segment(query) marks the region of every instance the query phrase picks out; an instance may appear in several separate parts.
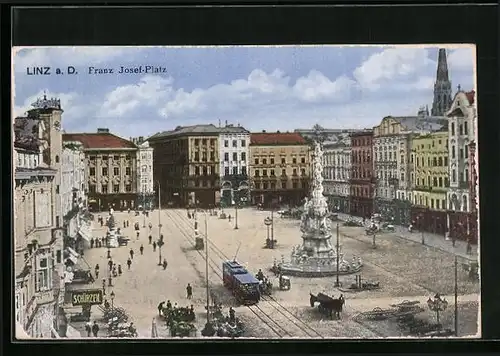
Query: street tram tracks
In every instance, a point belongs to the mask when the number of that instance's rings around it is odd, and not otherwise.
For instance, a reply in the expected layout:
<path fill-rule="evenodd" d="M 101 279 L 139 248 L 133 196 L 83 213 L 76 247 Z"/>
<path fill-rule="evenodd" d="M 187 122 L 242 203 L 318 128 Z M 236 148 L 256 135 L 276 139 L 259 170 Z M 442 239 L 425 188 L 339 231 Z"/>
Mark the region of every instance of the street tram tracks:
<path fill-rule="evenodd" d="M 285 336 L 290 336 L 290 334 L 271 317 L 266 313 L 257 305 L 247 306 L 248 309 L 260 320 L 274 333 L 281 338 Z M 183 236 L 190 244 L 194 245 L 194 242 L 192 238 L 186 231 L 186 226 L 181 226 L 181 224 L 169 214 L 167 209 L 167 214 L 172 222 L 182 234 Z M 222 270 L 219 266 L 216 261 L 215 261 L 209 257 L 209 261 L 208 262 L 210 267 L 217 276 L 222 279 Z M 207 257 L 199 250 L 195 250 L 205 261 Z"/>
<path fill-rule="evenodd" d="M 261 299 L 264 301 L 281 315 L 286 318 L 287 321 L 292 323 L 301 333 L 305 334 L 304 336 L 312 338 L 325 338 L 313 328 L 299 318 L 292 312 L 271 296 L 265 296 Z M 293 334 L 285 329 L 276 321 L 274 317 L 270 316 L 258 305 L 255 305 L 246 307 L 263 321 L 261 316 L 257 313 L 255 309 L 259 310 L 263 314 L 278 328 L 280 329 L 280 332 L 273 330 L 278 336 L 283 337 L 283 333 L 286 336 L 294 336 Z M 181 221 L 184 227 L 180 226 L 179 222 L 173 219 L 172 220 L 190 243 L 194 246 L 194 240 L 186 231 L 194 230 L 189 223 L 178 211 L 174 211 L 175 216 Z M 214 242 L 207 238 L 210 248 L 215 255 L 223 261 L 230 259 Z M 209 260 L 216 266 L 217 270 L 221 271 L 219 264 L 209 257 Z M 214 266 L 211 267 L 222 280 L 222 275 L 214 270 Z M 205 255 L 200 251 L 196 251 L 205 259 Z M 267 323 L 268 326 L 271 326 Z"/>

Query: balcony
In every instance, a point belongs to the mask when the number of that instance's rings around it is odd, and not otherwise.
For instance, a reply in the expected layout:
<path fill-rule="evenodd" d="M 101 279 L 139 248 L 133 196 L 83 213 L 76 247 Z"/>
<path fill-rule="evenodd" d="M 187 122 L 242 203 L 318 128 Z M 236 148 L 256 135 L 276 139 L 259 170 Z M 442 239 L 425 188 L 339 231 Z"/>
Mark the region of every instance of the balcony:
<path fill-rule="evenodd" d="M 50 303 L 54 301 L 54 290 L 50 289 L 47 290 L 35 292 L 35 298 L 37 305 L 41 305 Z"/>

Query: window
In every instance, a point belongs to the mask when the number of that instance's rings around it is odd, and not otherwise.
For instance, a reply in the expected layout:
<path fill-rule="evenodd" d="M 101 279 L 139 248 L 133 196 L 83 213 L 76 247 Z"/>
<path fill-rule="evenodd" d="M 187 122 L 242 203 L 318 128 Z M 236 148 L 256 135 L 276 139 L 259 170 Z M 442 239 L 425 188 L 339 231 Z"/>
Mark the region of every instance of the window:
<path fill-rule="evenodd" d="M 90 185 L 89 186 L 89 192 L 92 193 L 96 193 L 96 185 L 92 184 Z"/>
<path fill-rule="evenodd" d="M 35 286 L 35 291 L 43 291 L 48 290 L 52 288 L 52 272 L 50 268 L 49 269 L 49 265 L 48 256 L 43 258 L 39 258 L 38 263 L 36 275 Z"/>
<path fill-rule="evenodd" d="M 200 175 L 200 167 L 199 166 L 195 166 L 195 175 L 198 176 Z"/>
<path fill-rule="evenodd" d="M 464 149 L 462 148 L 460 148 L 460 158 L 463 159 L 464 157 Z"/>
<path fill-rule="evenodd" d="M 213 152 L 210 152 L 210 161 L 213 161 L 211 162 L 215 161 L 215 152 L 211 151 Z"/>
<path fill-rule="evenodd" d="M 199 152 L 195 152 L 194 159 L 194 161 L 199 161 L 200 159 L 200 157 Z"/>
<path fill-rule="evenodd" d="M 216 142 L 216 139 L 210 139 L 210 144 L 211 146 L 215 146 Z"/>
<path fill-rule="evenodd" d="M 56 253 L 56 263 L 58 263 L 58 264 L 62 262 L 62 252 L 61 250 L 57 250 Z"/>
<path fill-rule="evenodd" d="M 433 139 L 432 143 L 432 147 L 435 147 L 435 141 Z"/>
<path fill-rule="evenodd" d="M 227 147 L 225 148 L 229 147 L 229 141 L 228 140 L 224 140 L 224 147 Z"/>
<path fill-rule="evenodd" d="M 259 159 L 257 158 L 256 157 L 254 161 L 257 166 L 259 163 Z"/>
<path fill-rule="evenodd" d="M 119 176 L 119 167 L 114 167 L 113 170 L 114 176 Z"/>
<path fill-rule="evenodd" d="M 464 131 L 465 135 L 468 135 L 468 123 L 466 120 L 464 123 Z"/>
<path fill-rule="evenodd" d="M 301 169 L 301 176 L 305 176 L 306 174 L 306 169 Z"/>
<path fill-rule="evenodd" d="M 431 199 L 431 209 L 434 209 L 434 199 Z"/>
<path fill-rule="evenodd" d="M 103 161 L 108 161 L 109 159 L 110 158 L 106 155 L 103 155 L 102 158 Z"/>
<path fill-rule="evenodd" d="M 281 164 L 286 164 L 286 158 L 281 158 Z"/>
<path fill-rule="evenodd" d="M 293 175 L 296 176 L 297 174 L 297 170 L 295 167 L 293 170 Z"/>
<path fill-rule="evenodd" d="M 126 176 L 130 176 L 131 174 L 131 169 L 130 167 L 126 167 L 125 170 L 125 174 Z"/>
<path fill-rule="evenodd" d="M 229 162 L 229 154 L 230 153 L 226 152 L 224 154 L 224 161 Z"/>
<path fill-rule="evenodd" d="M 437 159 L 435 156 L 433 159 L 433 166 L 437 166 Z"/>
<path fill-rule="evenodd" d="M 437 177 L 434 177 L 433 180 L 433 186 L 436 187 L 438 186 L 438 181 Z"/>
<path fill-rule="evenodd" d="M 453 123 L 451 123 L 451 135 L 454 136 L 455 134 L 455 124 Z"/>
<path fill-rule="evenodd" d="M 241 174 L 243 175 L 247 175 L 247 168 L 246 166 L 242 166 L 241 169 Z"/>
<path fill-rule="evenodd" d="M 442 157 L 439 157 L 438 160 L 438 166 L 442 166 L 443 165 L 443 161 Z"/>
<path fill-rule="evenodd" d="M 59 156 L 57 155 L 56 154 L 55 159 L 56 163 L 59 163 Z"/>
<path fill-rule="evenodd" d="M 230 171 L 229 167 L 225 167 L 224 170 L 225 168 L 225 174 L 227 177 L 230 173 Z"/>
<path fill-rule="evenodd" d="M 246 154 L 247 153 L 243 152 L 241 154 L 241 161 L 245 162 L 246 160 Z"/>
<path fill-rule="evenodd" d="M 428 167 L 431 167 L 431 160 L 429 156 L 428 159 Z"/>
<path fill-rule="evenodd" d="M 287 187 L 287 186 L 286 182 L 282 182 L 281 184 L 281 188 L 284 189 L 288 188 Z"/>
<path fill-rule="evenodd" d="M 468 158 L 469 154 L 468 153 L 469 148 L 467 146 L 464 153 L 465 153 L 465 158 Z"/>
<path fill-rule="evenodd" d="M 404 182 L 405 174 L 403 173 L 401 173 L 400 178 L 402 182 Z"/>
<path fill-rule="evenodd" d="M 233 152 L 233 158 L 232 156 L 233 160 L 234 161 L 238 161 L 238 156 L 237 152 Z"/>
<path fill-rule="evenodd" d="M 439 187 L 443 187 L 443 178 L 441 177 L 439 177 Z"/>
<path fill-rule="evenodd" d="M 267 176 L 267 169 L 263 169 L 263 176 Z"/>
<path fill-rule="evenodd" d="M 282 169 L 281 171 L 281 175 L 284 176 L 286 176 L 286 169 Z"/>
<path fill-rule="evenodd" d="M 202 161 L 205 162 L 207 161 L 207 152 L 202 152 Z"/>
<path fill-rule="evenodd" d="M 306 163 L 305 158 L 306 157 L 301 157 L 301 163 L 304 164 Z"/>
<path fill-rule="evenodd" d="M 237 166 L 232 168 L 232 173 L 233 175 L 237 175 L 238 173 L 238 167 Z"/>
<path fill-rule="evenodd" d="M 273 176 L 275 176 L 275 170 L 273 169 L 270 170 L 270 175 Z"/>
<path fill-rule="evenodd" d="M 292 185 L 293 189 L 297 189 L 298 187 L 298 183 L 297 182 L 293 182 Z"/>
<path fill-rule="evenodd" d="M 302 189 L 306 189 L 307 187 L 307 183 L 304 181 L 301 182 L 301 187 Z"/>
<path fill-rule="evenodd" d="M 463 125 L 459 125 L 459 134 L 462 135 L 463 135 Z"/>
<path fill-rule="evenodd" d="M 445 187 L 449 187 L 449 178 L 447 177 L 444 178 L 444 183 Z"/>
<path fill-rule="evenodd" d="M 469 178 L 469 170 L 467 169 L 465 169 L 465 182 L 468 182 L 469 181 L 468 176 Z"/>
<path fill-rule="evenodd" d="M 401 155 L 400 158 L 400 164 L 404 164 L 404 155 Z"/>
<path fill-rule="evenodd" d="M 197 146 L 199 146 L 200 140 L 199 139 L 195 139 L 194 141 L 194 145 Z"/>
<path fill-rule="evenodd" d="M 454 168 L 452 171 L 452 182 L 455 183 L 456 181 L 456 171 Z"/>
<path fill-rule="evenodd" d="M 208 168 L 207 166 L 203 166 L 202 169 L 203 176 L 207 176 L 208 174 Z"/>
<path fill-rule="evenodd" d="M 232 143 L 232 147 L 235 148 L 237 147 L 237 140 L 233 140 Z"/>
<path fill-rule="evenodd" d="M 420 178 L 417 178 L 417 184 L 415 185 L 420 186 Z"/>
<path fill-rule="evenodd" d="M 440 209 L 440 200 L 438 199 L 436 199 L 436 209 Z"/>
<path fill-rule="evenodd" d="M 117 184 L 113 185 L 113 191 L 114 193 L 118 193 L 119 191 L 119 186 L 120 185 Z"/>
<path fill-rule="evenodd" d="M 260 189 L 261 184 L 259 183 L 255 183 L 255 189 L 258 189 L 256 190 Z"/>
<path fill-rule="evenodd" d="M 263 189 L 266 189 L 264 190 L 268 189 L 268 184 L 269 183 L 265 182 L 263 184 Z"/>
<path fill-rule="evenodd" d="M 448 166 L 448 157 L 444 157 L 444 166 Z"/>
<path fill-rule="evenodd" d="M 95 161 L 96 160 L 96 156 L 89 156 L 89 160 L 91 161 Z"/>
<path fill-rule="evenodd" d="M 259 170 L 255 170 L 254 176 L 257 177 L 261 176 L 260 175 L 260 174 Z"/>
<path fill-rule="evenodd" d="M 202 139 L 202 145 L 205 146 L 207 145 L 207 139 Z"/>
<path fill-rule="evenodd" d="M 271 182 L 270 187 L 271 185 L 271 189 L 274 189 L 272 190 L 276 189 L 276 184 L 273 182 Z"/>
<path fill-rule="evenodd" d="M 113 158 L 114 161 L 117 161 L 121 158 L 117 155 L 114 155 Z M 144 155 L 143 158 L 145 158 Z"/>
<path fill-rule="evenodd" d="M 414 161 L 414 157 L 415 156 L 411 155 L 411 162 L 413 165 Z"/>
<path fill-rule="evenodd" d="M 274 158 L 270 158 L 270 164 L 273 165 L 275 164 L 275 162 Z"/>
<path fill-rule="evenodd" d="M 429 186 L 431 186 L 431 178 L 429 175 L 427 178 L 427 186 L 431 187 Z"/>
<path fill-rule="evenodd" d="M 262 164 L 265 165 L 267 164 L 267 159 L 263 158 L 265 159 L 262 159 Z"/>
<path fill-rule="evenodd" d="M 464 173 L 462 172 L 460 172 L 459 175 L 459 181 L 460 183 L 465 181 L 464 177 Z"/>
<path fill-rule="evenodd" d="M 102 184 L 101 189 L 101 193 L 106 194 L 108 193 L 108 185 L 106 184 Z"/>
<path fill-rule="evenodd" d="M 297 159 L 295 158 L 293 158 L 292 161 L 293 164 L 296 164 L 297 163 Z"/>
<path fill-rule="evenodd" d="M 245 140 L 241 140 L 241 147 L 246 147 L 246 141 Z"/>
<path fill-rule="evenodd" d="M 455 148 L 455 146 L 452 146 L 452 159 L 454 159 L 456 155 Z"/>
<path fill-rule="evenodd" d="M 108 169 L 107 167 L 103 167 L 102 170 L 102 175 L 107 176 L 108 174 Z"/>

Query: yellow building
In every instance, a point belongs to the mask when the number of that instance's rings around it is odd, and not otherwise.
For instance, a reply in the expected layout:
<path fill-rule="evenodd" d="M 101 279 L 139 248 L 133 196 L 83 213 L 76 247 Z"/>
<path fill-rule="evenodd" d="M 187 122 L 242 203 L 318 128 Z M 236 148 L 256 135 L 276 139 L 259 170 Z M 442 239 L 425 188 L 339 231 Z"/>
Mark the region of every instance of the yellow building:
<path fill-rule="evenodd" d="M 447 206 L 446 198 L 449 185 L 448 162 L 448 131 L 438 131 L 429 134 L 416 136 L 412 139 L 411 146 L 411 163 L 413 166 L 413 171 L 411 175 L 411 185 L 413 193 L 413 204 L 419 206 L 425 207 L 432 210 L 446 210 Z"/>
<path fill-rule="evenodd" d="M 251 133 L 250 154 L 250 175 L 252 183 L 252 203 L 267 206 L 278 204 L 294 206 L 300 204 L 309 191 L 310 157 L 310 147 L 302 136 L 297 133 L 264 133 Z"/>

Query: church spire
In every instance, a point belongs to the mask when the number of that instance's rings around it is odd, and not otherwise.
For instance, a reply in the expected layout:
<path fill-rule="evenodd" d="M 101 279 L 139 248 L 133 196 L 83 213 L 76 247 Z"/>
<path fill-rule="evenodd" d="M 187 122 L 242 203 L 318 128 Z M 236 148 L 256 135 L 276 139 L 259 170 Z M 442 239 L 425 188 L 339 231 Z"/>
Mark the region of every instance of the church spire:
<path fill-rule="evenodd" d="M 443 116 L 446 112 L 451 106 L 452 101 L 451 94 L 451 83 L 449 79 L 448 67 L 447 64 L 446 49 L 440 48 L 438 52 L 438 61 L 437 66 L 436 81 L 434 87 L 434 96 L 433 103 L 431 111 L 431 116 Z"/>

